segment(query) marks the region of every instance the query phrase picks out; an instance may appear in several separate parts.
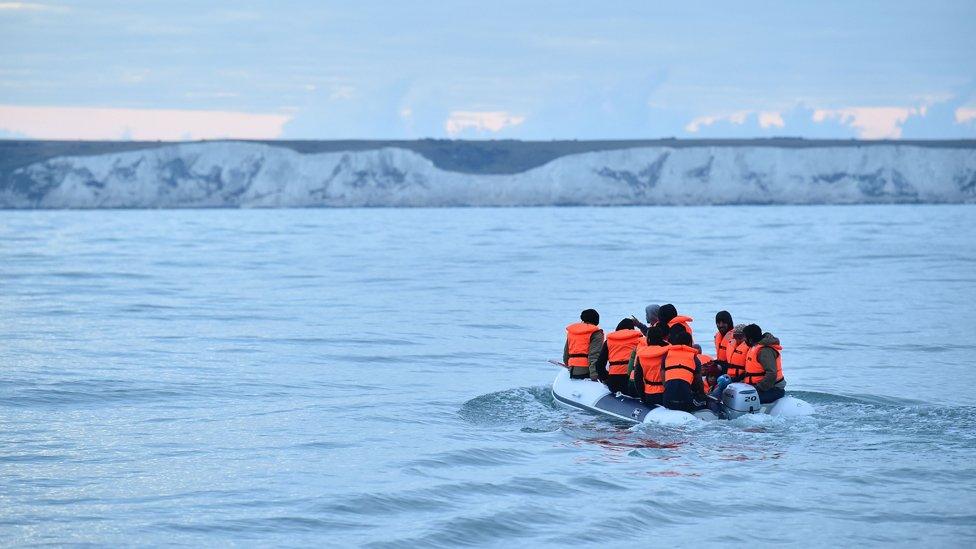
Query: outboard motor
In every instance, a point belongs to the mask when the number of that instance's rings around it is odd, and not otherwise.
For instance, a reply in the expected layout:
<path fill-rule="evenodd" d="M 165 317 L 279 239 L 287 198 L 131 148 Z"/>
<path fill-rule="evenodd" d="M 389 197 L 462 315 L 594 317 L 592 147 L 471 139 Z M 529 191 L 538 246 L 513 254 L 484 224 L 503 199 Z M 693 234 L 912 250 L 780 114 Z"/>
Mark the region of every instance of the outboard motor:
<path fill-rule="evenodd" d="M 731 383 L 724 390 L 722 394 L 722 402 L 724 411 L 729 419 L 734 419 L 746 414 L 761 412 L 761 406 L 758 394 L 755 388 L 751 385 L 744 383 Z"/>

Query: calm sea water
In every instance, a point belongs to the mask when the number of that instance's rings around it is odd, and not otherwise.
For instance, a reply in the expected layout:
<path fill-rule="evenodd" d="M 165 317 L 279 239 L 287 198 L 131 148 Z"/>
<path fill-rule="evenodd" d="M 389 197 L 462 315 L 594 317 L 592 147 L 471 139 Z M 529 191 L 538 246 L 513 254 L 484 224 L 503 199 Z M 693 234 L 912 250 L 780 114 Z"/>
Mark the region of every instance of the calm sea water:
<path fill-rule="evenodd" d="M 579 208 L 520 209 L 0 212 L 0 544 L 364 545 L 372 547 L 669 545 L 718 542 L 742 546 L 881 544 L 972 547 L 976 542 L 976 410 L 971 406 L 976 345 L 976 210 L 971 206 L 867 207 Z M 608 329 L 649 302 L 672 302 L 694 318 L 699 340 L 709 345 L 715 311 L 728 308 L 737 321 L 757 322 L 783 340 L 788 389 L 819 409 L 813 418 L 786 421 L 768 417 L 674 427 L 624 425 L 555 407 L 547 387 L 556 373 L 545 359 L 560 356 L 565 327 L 586 307 L 598 308 Z"/>

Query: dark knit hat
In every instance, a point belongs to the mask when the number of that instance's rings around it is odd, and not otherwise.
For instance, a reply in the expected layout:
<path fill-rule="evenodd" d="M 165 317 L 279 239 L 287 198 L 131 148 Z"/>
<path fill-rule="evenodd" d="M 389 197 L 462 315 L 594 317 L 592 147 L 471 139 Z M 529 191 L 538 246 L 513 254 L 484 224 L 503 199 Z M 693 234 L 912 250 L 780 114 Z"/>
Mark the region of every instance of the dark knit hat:
<path fill-rule="evenodd" d="M 762 329 L 756 324 L 750 324 L 743 328 L 743 335 L 746 339 L 747 342 L 755 342 L 759 341 L 762 337 L 763 333 Z"/>
<path fill-rule="evenodd" d="M 585 323 L 596 325 L 598 325 L 600 319 L 599 314 L 596 310 L 592 309 L 587 309 L 582 311 L 580 315 L 580 319 Z"/>
<path fill-rule="evenodd" d="M 732 316 L 728 311 L 722 310 L 717 313 L 715 318 L 716 324 L 720 321 L 724 321 L 726 323 L 731 327 L 733 324 Z"/>
<path fill-rule="evenodd" d="M 649 327 L 647 331 L 647 343 L 650 345 L 658 345 L 664 343 L 665 332 L 663 331 L 662 326 L 658 324 Z"/>
<path fill-rule="evenodd" d="M 633 319 L 628 318 L 624 318 L 617 324 L 616 330 L 630 330 L 634 329 L 635 325 Z"/>
<path fill-rule="evenodd" d="M 677 311 L 674 305 L 669 303 L 661 306 L 658 312 L 658 316 L 659 322 L 668 323 L 677 316 Z"/>
<path fill-rule="evenodd" d="M 683 325 L 677 324 L 671 327 L 668 336 L 669 342 L 673 345 L 691 345 L 692 339 Z"/>

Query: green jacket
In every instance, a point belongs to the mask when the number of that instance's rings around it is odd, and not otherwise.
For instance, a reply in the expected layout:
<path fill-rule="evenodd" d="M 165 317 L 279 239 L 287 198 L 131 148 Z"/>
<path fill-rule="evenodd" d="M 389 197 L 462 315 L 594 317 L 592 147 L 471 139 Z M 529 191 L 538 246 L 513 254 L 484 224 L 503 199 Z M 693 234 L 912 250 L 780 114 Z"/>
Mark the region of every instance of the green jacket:
<path fill-rule="evenodd" d="M 591 379 L 596 380 L 600 379 L 597 367 L 598 360 L 604 343 L 604 334 L 601 328 L 591 334 L 588 351 L 588 368 L 578 367 L 570 368 L 572 376 L 580 376 L 588 374 Z M 564 345 L 563 358 L 563 364 L 569 364 L 568 338 Z"/>
<path fill-rule="evenodd" d="M 776 361 L 778 352 L 770 347 L 765 347 L 759 351 L 757 358 L 758 362 L 763 366 L 765 373 L 764 377 L 759 383 L 755 384 L 756 389 L 760 391 L 767 391 L 774 387 L 785 389 L 786 383 L 785 379 L 777 383 Z M 779 345 L 780 341 L 770 333 L 766 332 L 758 343 L 758 345 Z"/>

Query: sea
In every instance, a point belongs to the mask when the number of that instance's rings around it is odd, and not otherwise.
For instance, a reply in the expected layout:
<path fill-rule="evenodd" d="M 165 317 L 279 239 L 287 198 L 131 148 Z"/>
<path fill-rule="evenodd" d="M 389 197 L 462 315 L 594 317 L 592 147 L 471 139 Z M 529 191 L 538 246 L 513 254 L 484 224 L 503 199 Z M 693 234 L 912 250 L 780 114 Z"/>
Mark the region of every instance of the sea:
<path fill-rule="evenodd" d="M 976 543 L 976 209 L 971 205 L 709 207 L 0 211 L 0 546 L 114 546 L 449 547 L 862 546 L 973 547 Z M 598 309 L 605 330 L 651 303 L 670 303 L 692 318 L 695 338 L 709 351 L 719 309 L 781 338 L 788 392 L 814 405 L 817 413 L 807 418 L 751 417 L 678 426 L 630 425 L 556 406 L 550 391 L 566 328 L 586 308 Z"/>

